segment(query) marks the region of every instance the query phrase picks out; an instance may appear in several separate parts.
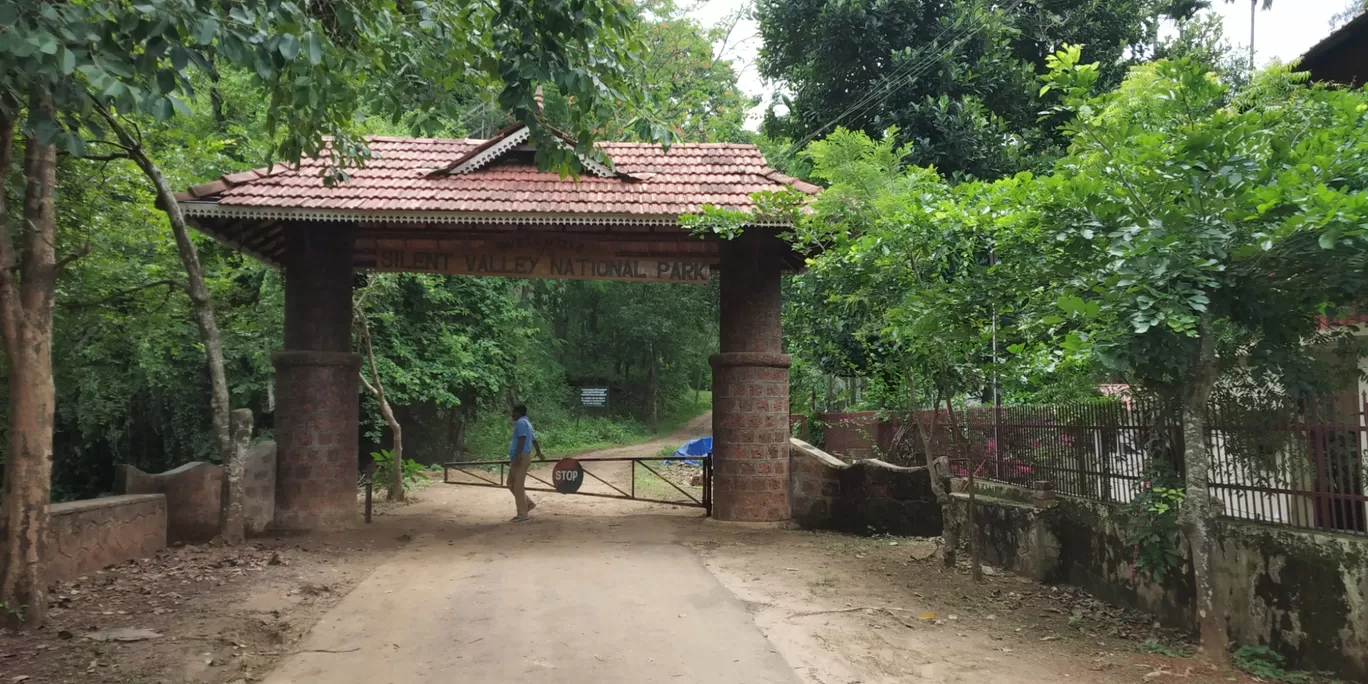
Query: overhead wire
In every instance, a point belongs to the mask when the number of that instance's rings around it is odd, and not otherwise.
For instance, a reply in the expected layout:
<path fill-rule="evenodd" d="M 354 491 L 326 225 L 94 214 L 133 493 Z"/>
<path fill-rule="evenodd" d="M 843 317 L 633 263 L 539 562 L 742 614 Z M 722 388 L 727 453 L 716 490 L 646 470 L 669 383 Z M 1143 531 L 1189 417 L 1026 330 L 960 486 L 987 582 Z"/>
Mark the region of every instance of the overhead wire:
<path fill-rule="evenodd" d="M 928 71 L 935 65 L 950 55 L 964 42 L 971 38 L 982 29 L 983 24 L 965 27 L 944 52 L 929 55 L 917 62 L 909 62 L 886 76 L 871 87 L 869 92 L 828 122 L 789 146 L 780 157 L 781 160 L 789 158 L 809 142 L 857 112 L 879 105 L 903 86 L 912 82 Z M 936 44 L 951 31 L 956 29 L 961 21 L 957 19 L 954 26 L 944 28 L 930 43 Z M 1022 4 L 1025 0 L 1015 0 L 1002 11 L 1008 15 Z"/>

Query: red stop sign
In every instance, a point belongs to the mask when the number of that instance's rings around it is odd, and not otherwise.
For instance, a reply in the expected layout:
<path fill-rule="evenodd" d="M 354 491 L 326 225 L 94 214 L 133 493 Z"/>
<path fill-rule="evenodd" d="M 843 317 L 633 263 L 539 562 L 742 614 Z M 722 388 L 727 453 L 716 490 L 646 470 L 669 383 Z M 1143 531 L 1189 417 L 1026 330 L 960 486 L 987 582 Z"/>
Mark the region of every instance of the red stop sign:
<path fill-rule="evenodd" d="M 552 474 L 552 483 L 557 491 L 564 494 L 575 493 L 583 482 L 584 476 L 583 468 L 577 460 L 570 458 L 564 458 L 555 464 Z"/>

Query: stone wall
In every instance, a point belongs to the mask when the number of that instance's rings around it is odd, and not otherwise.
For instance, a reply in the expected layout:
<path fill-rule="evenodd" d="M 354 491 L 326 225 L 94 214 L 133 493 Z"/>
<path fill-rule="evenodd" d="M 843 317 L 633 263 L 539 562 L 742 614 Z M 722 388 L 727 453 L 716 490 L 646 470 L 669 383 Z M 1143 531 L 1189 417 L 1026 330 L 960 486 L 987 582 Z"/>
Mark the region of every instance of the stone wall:
<path fill-rule="evenodd" d="M 934 497 L 928 473 L 924 468 L 910 468 L 891 465 L 877 460 L 866 460 L 847 463 L 799 439 L 791 439 L 790 496 L 794 521 L 804 528 L 837 530 L 856 534 L 887 533 L 910 536 L 939 536 L 943 530 L 942 512 Z"/>
<path fill-rule="evenodd" d="M 193 462 L 164 473 L 149 474 L 129 465 L 116 466 L 115 491 L 121 494 L 161 494 L 165 496 L 167 512 L 167 537 L 170 542 L 198 543 L 210 540 L 217 535 L 221 498 L 222 466 L 203 462 Z M 268 440 L 250 448 L 244 466 L 244 511 L 248 534 L 260 534 L 271 523 L 274 511 L 276 470 L 276 444 Z"/>
<path fill-rule="evenodd" d="M 1232 643 L 1270 647 L 1285 656 L 1292 668 L 1334 672 L 1358 680 L 1368 679 L 1368 539 L 1222 519 L 1218 526 L 1217 589 L 1228 599 L 1228 626 Z M 1065 582 L 1084 587 L 1104 601 L 1145 610 L 1176 626 L 1195 628 L 1195 585 L 1188 563 L 1159 583 L 1134 571 L 1132 550 L 1122 540 L 1120 515 L 1114 506 L 1064 497 L 1052 502 L 1039 502 L 1026 490 L 985 483 L 979 490 L 975 516 L 983 561 L 1046 582 Z M 953 522 L 963 534 L 966 530 L 967 493 L 955 492 L 956 508 Z"/>
<path fill-rule="evenodd" d="M 55 504 L 50 507 L 50 521 L 47 576 L 52 580 L 69 580 L 108 566 L 151 555 L 167 546 L 167 510 L 165 497 L 157 494 L 117 496 Z M 0 539 L 5 535 L 5 522 L 0 518 Z M 0 569 L 8 561 L 0 548 Z"/>

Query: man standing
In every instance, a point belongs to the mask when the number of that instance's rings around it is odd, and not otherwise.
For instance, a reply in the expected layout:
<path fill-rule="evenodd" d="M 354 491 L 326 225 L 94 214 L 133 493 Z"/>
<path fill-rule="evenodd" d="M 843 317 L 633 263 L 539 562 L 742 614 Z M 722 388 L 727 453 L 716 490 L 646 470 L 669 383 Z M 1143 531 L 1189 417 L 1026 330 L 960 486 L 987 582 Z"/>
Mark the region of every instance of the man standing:
<path fill-rule="evenodd" d="M 530 500 L 525 494 L 525 480 L 532 461 L 532 453 L 535 449 L 537 459 L 542 459 L 542 453 L 532 425 L 527 417 L 527 409 L 525 405 L 520 404 L 513 407 L 513 435 L 511 440 L 509 453 L 510 465 L 508 486 L 514 497 L 516 506 L 516 515 L 511 521 L 516 522 L 527 521 L 530 510 L 536 507 L 536 503 Z"/>

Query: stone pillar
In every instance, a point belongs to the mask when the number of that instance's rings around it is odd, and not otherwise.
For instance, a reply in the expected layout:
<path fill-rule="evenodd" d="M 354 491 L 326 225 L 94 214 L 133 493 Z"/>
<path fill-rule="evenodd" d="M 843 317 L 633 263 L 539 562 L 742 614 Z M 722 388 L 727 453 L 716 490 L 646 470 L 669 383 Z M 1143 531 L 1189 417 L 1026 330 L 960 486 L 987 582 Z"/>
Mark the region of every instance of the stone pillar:
<path fill-rule="evenodd" d="M 780 256 L 787 247 L 776 238 L 753 229 L 723 245 L 720 268 L 720 352 L 710 359 L 713 369 L 713 437 L 714 441 L 713 516 L 722 521 L 766 522 L 787 521 L 791 516 L 789 498 L 789 399 L 788 370 L 790 357 L 782 353 Z"/>
<path fill-rule="evenodd" d="M 337 224 L 286 225 L 284 351 L 272 355 L 276 371 L 276 400 L 277 472 L 273 529 L 288 531 L 332 530 L 350 527 L 356 520 L 356 483 L 358 470 L 359 356 L 351 353 L 352 237 L 350 227 Z"/>

